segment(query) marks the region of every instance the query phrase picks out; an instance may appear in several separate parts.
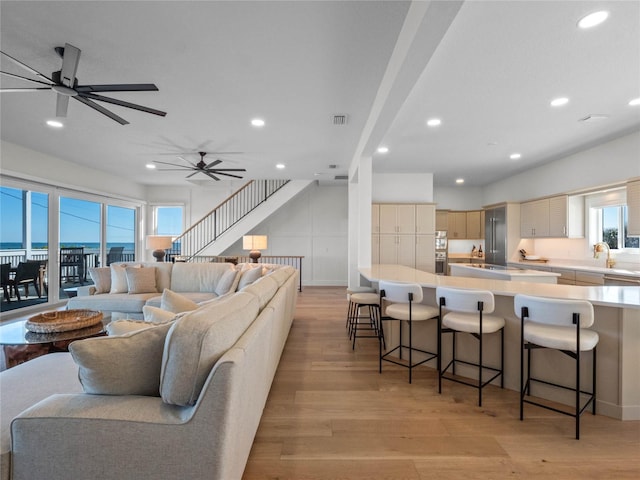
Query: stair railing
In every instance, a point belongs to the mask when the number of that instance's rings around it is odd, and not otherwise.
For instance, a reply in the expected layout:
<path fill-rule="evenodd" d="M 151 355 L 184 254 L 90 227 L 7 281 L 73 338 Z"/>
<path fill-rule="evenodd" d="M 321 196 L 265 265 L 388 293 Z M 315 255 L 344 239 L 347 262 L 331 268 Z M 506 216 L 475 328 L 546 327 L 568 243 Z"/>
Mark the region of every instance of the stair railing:
<path fill-rule="evenodd" d="M 177 256 L 182 261 L 189 261 L 213 243 L 219 237 L 289 182 L 289 180 L 252 180 L 246 184 L 212 210 L 196 223 L 188 229 L 174 241 L 172 247 L 167 253 L 168 260 L 175 260 Z"/>

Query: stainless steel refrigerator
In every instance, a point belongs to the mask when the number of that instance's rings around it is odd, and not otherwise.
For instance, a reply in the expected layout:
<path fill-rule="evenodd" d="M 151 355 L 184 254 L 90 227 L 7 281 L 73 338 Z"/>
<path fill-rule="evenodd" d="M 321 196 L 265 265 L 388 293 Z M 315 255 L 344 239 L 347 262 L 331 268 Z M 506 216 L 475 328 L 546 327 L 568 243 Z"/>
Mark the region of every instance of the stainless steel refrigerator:
<path fill-rule="evenodd" d="M 506 265 L 507 261 L 507 253 L 506 249 L 507 245 L 506 207 L 506 206 L 485 209 L 485 262 L 489 264 L 500 265 Z"/>

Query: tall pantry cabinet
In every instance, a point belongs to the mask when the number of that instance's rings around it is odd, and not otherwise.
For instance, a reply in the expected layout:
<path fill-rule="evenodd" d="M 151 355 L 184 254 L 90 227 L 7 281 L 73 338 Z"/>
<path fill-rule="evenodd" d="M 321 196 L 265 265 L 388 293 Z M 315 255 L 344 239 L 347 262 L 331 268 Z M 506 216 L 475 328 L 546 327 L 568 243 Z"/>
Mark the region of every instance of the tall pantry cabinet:
<path fill-rule="evenodd" d="M 435 204 L 372 204 L 372 263 L 404 265 L 433 273 L 435 269 Z"/>

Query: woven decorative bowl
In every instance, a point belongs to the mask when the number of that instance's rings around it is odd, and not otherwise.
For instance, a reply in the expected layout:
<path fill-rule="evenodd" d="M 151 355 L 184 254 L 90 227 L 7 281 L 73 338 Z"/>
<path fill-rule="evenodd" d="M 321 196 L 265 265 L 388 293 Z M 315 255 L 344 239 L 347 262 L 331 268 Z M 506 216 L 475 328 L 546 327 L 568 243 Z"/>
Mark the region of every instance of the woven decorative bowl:
<path fill-rule="evenodd" d="M 62 332 L 80 329 L 95 325 L 101 322 L 103 317 L 102 313 L 98 311 L 79 309 L 74 309 L 70 310 L 66 310 L 46 312 L 31 317 L 25 324 L 28 331 L 39 333 L 45 333 Z"/>

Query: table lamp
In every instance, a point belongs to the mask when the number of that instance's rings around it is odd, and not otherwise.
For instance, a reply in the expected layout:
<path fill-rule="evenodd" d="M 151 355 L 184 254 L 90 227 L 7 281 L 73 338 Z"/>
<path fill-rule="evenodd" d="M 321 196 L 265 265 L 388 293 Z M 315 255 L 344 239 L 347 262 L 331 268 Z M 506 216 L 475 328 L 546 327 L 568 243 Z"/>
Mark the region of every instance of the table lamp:
<path fill-rule="evenodd" d="M 244 235 L 243 238 L 243 250 L 250 250 L 249 256 L 252 260 L 253 263 L 258 263 L 258 259 L 262 256 L 260 250 L 263 250 L 267 248 L 267 235 Z"/>
<path fill-rule="evenodd" d="M 171 248 L 173 241 L 173 236 L 150 235 L 146 237 L 146 246 L 148 250 L 154 250 L 152 254 L 158 262 L 163 262 L 165 255 L 165 250 Z"/>

